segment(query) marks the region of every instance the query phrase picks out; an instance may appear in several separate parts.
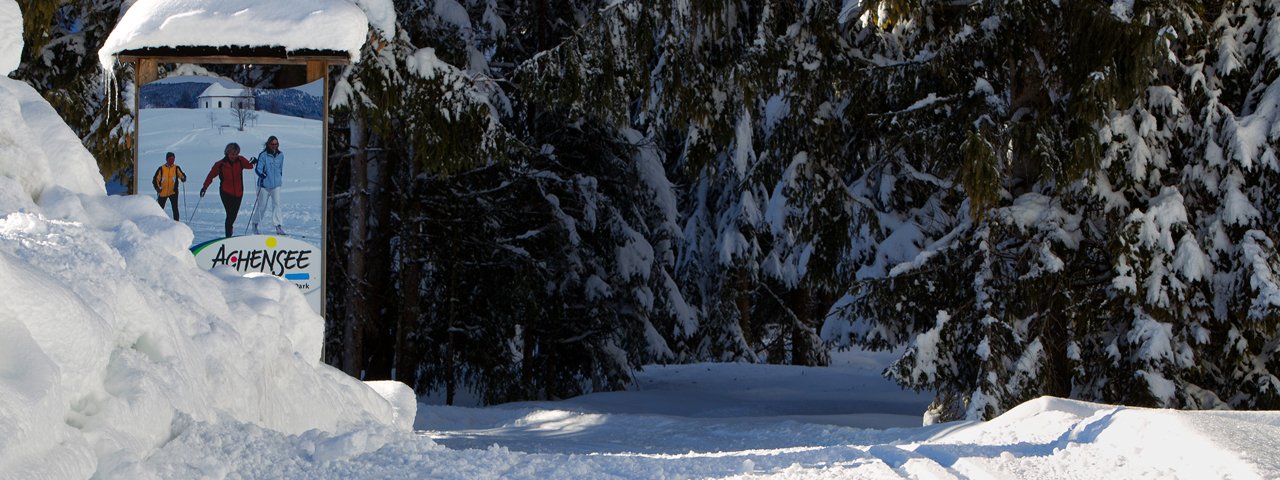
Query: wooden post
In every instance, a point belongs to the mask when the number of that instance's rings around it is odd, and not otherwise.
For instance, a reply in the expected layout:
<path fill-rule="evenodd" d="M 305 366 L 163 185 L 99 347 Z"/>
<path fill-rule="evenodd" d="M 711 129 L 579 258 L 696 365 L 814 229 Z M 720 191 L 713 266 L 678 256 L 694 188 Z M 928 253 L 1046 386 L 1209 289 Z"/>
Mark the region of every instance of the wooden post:
<path fill-rule="evenodd" d="M 133 124 L 132 150 L 133 156 L 133 179 L 126 194 L 135 195 L 139 193 L 139 184 L 142 173 L 140 169 L 140 149 L 140 93 L 143 86 L 158 79 L 159 62 L 155 59 L 149 58 L 141 58 L 133 62 L 135 67 L 134 78 L 134 90 L 132 110 Z"/>
<path fill-rule="evenodd" d="M 145 60 L 134 61 L 134 92 L 131 110 L 133 129 L 131 150 L 132 152 L 132 163 L 133 177 L 126 190 L 126 195 L 135 195 L 139 192 L 140 164 L 139 156 L 140 128 L 140 92 L 142 84 L 142 78 Z"/>

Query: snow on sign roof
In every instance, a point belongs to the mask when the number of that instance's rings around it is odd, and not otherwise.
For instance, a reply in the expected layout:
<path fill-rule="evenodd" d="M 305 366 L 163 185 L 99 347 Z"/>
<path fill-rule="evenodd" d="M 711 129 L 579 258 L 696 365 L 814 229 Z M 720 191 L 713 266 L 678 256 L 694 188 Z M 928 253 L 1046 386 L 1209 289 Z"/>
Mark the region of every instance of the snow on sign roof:
<path fill-rule="evenodd" d="M 307 51 L 324 51 L 345 52 L 352 61 L 357 60 L 369 28 L 368 18 L 362 9 L 348 0 L 295 0 L 291 1 L 237 0 L 137 0 L 124 14 L 99 53 L 100 62 L 107 71 L 112 70 L 114 56 L 124 52 L 149 49 L 216 48 L 283 48 L 286 52 Z"/>

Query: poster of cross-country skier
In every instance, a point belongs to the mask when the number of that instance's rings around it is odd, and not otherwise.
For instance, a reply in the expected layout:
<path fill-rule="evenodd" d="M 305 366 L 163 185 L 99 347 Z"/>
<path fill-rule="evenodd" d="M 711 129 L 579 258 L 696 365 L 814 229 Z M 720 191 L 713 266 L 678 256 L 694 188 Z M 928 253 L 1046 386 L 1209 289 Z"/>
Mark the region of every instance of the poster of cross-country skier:
<path fill-rule="evenodd" d="M 267 273 L 290 280 L 303 290 L 319 314 L 323 237 L 323 156 L 323 80 L 287 89 L 250 88 L 227 79 L 213 76 L 173 76 L 143 85 L 139 101 L 138 194 L 155 197 L 167 215 L 189 226 L 194 234 L 192 249 L 199 264 L 207 268 L 228 267 L 244 273 Z"/>

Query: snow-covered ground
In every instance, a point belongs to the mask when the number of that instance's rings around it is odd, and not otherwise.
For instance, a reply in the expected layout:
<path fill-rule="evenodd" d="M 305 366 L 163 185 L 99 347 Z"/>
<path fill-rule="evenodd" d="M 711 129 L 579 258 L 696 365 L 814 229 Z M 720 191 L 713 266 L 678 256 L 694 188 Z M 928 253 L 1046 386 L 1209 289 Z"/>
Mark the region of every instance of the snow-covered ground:
<path fill-rule="evenodd" d="M 926 396 L 901 391 L 878 376 L 877 369 L 851 365 L 817 368 L 730 364 L 701 364 L 645 368 L 632 391 L 594 394 L 559 402 L 532 402 L 480 408 L 420 404 L 414 434 L 351 434 L 333 439 L 314 432 L 290 436 L 235 423 L 179 424 L 175 438 L 148 457 L 146 468 L 162 477 L 300 478 L 565 479 L 596 478 L 647 479 L 712 478 L 847 479 L 1280 479 L 1280 412 L 1187 412 L 1119 407 L 1045 397 L 1025 404 L 994 420 L 919 426 Z"/>
<path fill-rule="evenodd" d="M 1048 398 L 1030 401 L 991 421 L 917 426 L 927 397 L 897 389 L 878 376 L 885 355 L 847 354 L 832 368 L 715 364 L 650 367 L 639 373 L 631 391 L 595 394 L 558 402 L 533 402 L 482 408 L 441 406 L 428 396 L 419 403 L 404 386 L 393 382 L 359 382 L 319 362 L 323 325 L 295 287 L 273 277 L 241 277 L 228 270 L 203 271 L 187 250 L 196 233 L 170 220 L 151 197 L 107 197 L 93 159 L 53 109 L 29 85 L 0 76 L 0 292 L 0 479 L 300 478 L 313 479 L 406 478 L 733 478 L 1226 479 L 1280 478 L 1280 412 L 1188 412 L 1120 407 Z M 22 36 L 15 0 L 0 0 L 0 75 L 15 69 Z"/>

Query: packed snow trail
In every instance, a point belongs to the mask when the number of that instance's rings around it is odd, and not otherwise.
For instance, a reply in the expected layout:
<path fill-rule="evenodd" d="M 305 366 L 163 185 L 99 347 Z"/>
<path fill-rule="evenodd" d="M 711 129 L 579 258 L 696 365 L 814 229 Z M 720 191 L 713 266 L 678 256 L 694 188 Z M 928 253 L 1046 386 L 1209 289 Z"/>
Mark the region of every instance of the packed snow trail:
<path fill-rule="evenodd" d="M 560 402 L 525 403 L 485 408 L 420 405 L 417 433 L 358 433 L 335 437 L 313 432 L 292 436 L 232 423 L 188 423 L 147 461 L 146 468 L 160 477 L 337 478 L 546 479 L 611 478 L 944 479 L 1253 479 L 1280 478 L 1275 452 L 1280 445 L 1280 412 L 1185 412 L 1121 407 L 1050 398 L 1031 401 L 990 422 L 962 422 L 910 428 L 871 429 L 849 426 L 868 421 L 897 422 L 899 416 L 862 413 L 774 416 L 778 409 L 820 405 L 806 389 L 822 391 L 821 375 L 793 380 L 756 365 L 699 365 L 705 376 L 672 373 L 672 367 L 655 367 L 640 373 L 641 381 L 667 382 L 662 399 L 635 391 L 597 394 Z M 762 402 L 748 392 L 783 380 L 794 394 Z M 707 395 L 725 395 L 740 394 L 728 404 L 703 401 Z M 746 416 L 721 416 L 726 408 L 746 410 L 750 406 L 757 413 Z M 758 371 L 727 386 L 721 378 Z M 849 392 L 853 404 L 860 393 Z"/>

